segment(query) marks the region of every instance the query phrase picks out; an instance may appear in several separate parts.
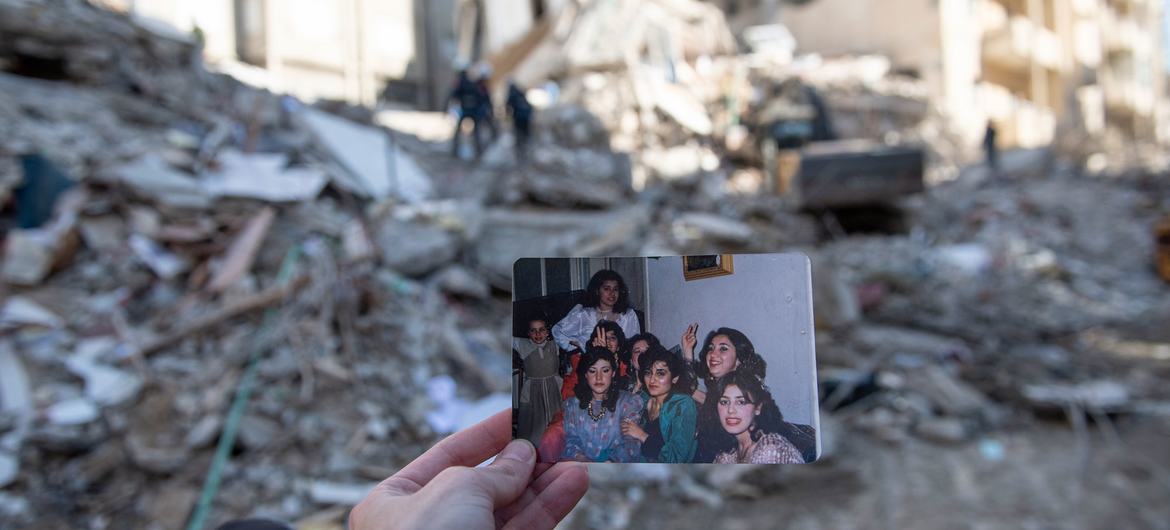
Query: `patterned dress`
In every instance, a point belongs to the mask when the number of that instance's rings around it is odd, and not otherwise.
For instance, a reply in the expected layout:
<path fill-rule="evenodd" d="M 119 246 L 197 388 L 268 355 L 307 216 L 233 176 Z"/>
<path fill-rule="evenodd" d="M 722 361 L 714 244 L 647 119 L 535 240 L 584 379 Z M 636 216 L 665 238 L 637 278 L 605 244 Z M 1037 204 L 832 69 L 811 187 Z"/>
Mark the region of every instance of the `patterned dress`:
<path fill-rule="evenodd" d="M 767 433 L 761 437 L 749 451 L 743 460 L 738 459 L 737 449 L 717 454 L 713 463 L 720 464 L 779 464 L 806 463 L 800 451 L 792 444 L 780 435 L 773 433 Z"/>
<path fill-rule="evenodd" d="M 565 401 L 564 408 L 565 447 L 561 460 L 573 460 L 579 455 L 583 455 L 590 461 L 636 462 L 640 460 L 640 450 L 641 442 L 635 438 L 623 435 L 620 428 L 622 420 L 628 419 L 640 424 L 640 414 L 643 406 L 642 398 L 621 390 L 614 411 L 605 410 L 605 415 L 595 422 L 586 409 L 581 409 L 577 397 L 572 397 Z M 593 401 L 594 412 L 602 410 L 601 401 Z"/>

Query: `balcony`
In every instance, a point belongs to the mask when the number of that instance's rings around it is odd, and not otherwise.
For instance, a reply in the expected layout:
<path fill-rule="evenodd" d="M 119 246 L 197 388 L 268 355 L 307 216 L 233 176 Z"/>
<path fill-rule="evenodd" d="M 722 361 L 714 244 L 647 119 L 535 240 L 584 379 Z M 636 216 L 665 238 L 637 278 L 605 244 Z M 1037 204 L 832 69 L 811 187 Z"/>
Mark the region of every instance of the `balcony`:
<path fill-rule="evenodd" d="M 984 60 L 1007 68 L 1019 70 L 1029 68 L 1033 61 L 1046 68 L 1056 70 L 1063 70 L 1062 45 L 1058 36 L 1053 32 L 1036 24 L 1023 16 L 1012 16 L 997 27 L 985 33 L 982 48 Z"/>
<path fill-rule="evenodd" d="M 1133 77 L 1110 72 L 1102 74 L 1100 78 L 1100 82 L 1106 105 L 1111 108 L 1124 110 L 1128 112 L 1140 115 L 1149 115 L 1153 113 L 1156 98 L 1152 88 L 1137 82 Z"/>

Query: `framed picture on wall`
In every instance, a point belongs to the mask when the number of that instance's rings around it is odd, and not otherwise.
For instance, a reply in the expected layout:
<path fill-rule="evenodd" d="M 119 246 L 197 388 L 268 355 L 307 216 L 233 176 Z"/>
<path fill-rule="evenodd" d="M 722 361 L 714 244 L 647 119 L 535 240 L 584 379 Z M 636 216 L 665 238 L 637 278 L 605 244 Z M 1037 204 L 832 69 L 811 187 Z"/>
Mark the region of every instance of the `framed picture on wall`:
<path fill-rule="evenodd" d="M 718 254 L 714 255 L 683 256 L 683 273 L 685 281 L 708 278 L 733 274 L 733 255 L 729 254 Z"/>

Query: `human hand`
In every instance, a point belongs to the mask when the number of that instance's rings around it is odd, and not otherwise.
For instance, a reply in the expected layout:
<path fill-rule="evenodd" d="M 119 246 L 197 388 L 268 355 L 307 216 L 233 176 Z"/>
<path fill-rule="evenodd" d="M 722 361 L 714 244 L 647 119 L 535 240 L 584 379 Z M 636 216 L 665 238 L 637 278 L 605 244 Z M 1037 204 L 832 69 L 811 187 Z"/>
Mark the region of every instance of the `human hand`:
<path fill-rule="evenodd" d="M 588 488 L 587 466 L 571 463 L 535 464 L 536 454 L 532 444 L 524 440 L 511 441 L 511 411 L 505 410 L 478 424 L 447 437 L 395 474 L 377 485 L 350 513 L 348 528 L 355 530 L 377 530 L 395 528 L 458 528 L 462 530 L 497 528 L 551 529 L 577 504 Z M 467 467 L 477 465 L 498 452 L 498 456 L 490 465 L 480 468 Z"/>
<path fill-rule="evenodd" d="M 607 346 L 604 332 L 602 328 L 598 327 L 595 334 L 593 336 L 591 345 L 594 346 L 603 347 L 603 348 Z"/>
<path fill-rule="evenodd" d="M 648 433 L 639 426 L 636 422 L 627 419 L 621 422 L 621 431 L 623 435 L 629 436 L 639 440 L 645 442 L 648 437 Z"/>
<path fill-rule="evenodd" d="M 697 344 L 697 323 L 693 323 L 688 325 L 683 334 L 681 340 L 681 345 L 682 351 L 688 359 L 694 361 L 694 350 Z"/>
<path fill-rule="evenodd" d="M 658 417 L 659 410 L 661 405 L 656 399 L 651 398 L 647 405 L 647 413 L 649 418 L 654 418 Z"/>

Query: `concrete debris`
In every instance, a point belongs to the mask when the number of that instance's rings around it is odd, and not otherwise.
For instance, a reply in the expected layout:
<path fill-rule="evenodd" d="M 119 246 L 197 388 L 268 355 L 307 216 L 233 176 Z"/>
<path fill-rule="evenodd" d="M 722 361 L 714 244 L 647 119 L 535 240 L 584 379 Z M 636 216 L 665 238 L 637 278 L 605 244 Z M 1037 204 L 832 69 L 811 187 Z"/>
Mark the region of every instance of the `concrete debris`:
<path fill-rule="evenodd" d="M 384 199 L 396 191 L 390 173 L 390 143 L 386 133 L 377 129 L 363 126 L 306 106 L 302 112 L 301 117 L 318 142 L 333 155 L 348 174 L 347 178 L 341 180 L 337 183 L 350 191 L 375 199 Z"/>
<path fill-rule="evenodd" d="M 73 256 L 79 241 L 76 231 L 79 210 L 88 198 L 85 192 L 74 189 L 64 193 L 57 202 L 55 216 L 51 222 L 38 228 L 13 230 L 6 234 L 4 244 L 4 258 L 3 267 L 0 272 L 6 282 L 18 285 L 37 285 L 54 271 L 66 265 Z"/>
<path fill-rule="evenodd" d="M 129 246 L 134 252 L 137 258 L 160 278 L 169 280 L 174 278 L 181 273 L 187 270 L 188 264 L 180 257 L 148 238 L 139 234 L 131 234 L 129 241 Z"/>
<path fill-rule="evenodd" d="M 215 197 L 235 197 L 250 198 L 273 202 L 284 202 L 309 200 L 319 196 L 328 179 L 321 171 L 311 168 L 287 168 L 287 157 L 282 154 L 252 153 L 246 154 L 233 150 L 226 150 L 220 154 L 218 159 L 219 169 L 204 176 L 202 180 L 208 194 Z"/>
<path fill-rule="evenodd" d="M 1023 396 L 1037 408 L 1054 408 L 1077 407 L 1099 412 L 1115 412 L 1124 410 L 1131 402 L 1130 392 L 1127 387 L 1116 381 L 1099 380 L 1076 384 L 1027 385 L 1023 389 Z"/>
<path fill-rule="evenodd" d="M 490 288 L 484 280 L 478 277 L 471 271 L 461 266 L 453 265 L 445 268 L 434 275 L 434 280 L 440 289 L 452 295 L 483 299 L 490 295 Z"/>
<path fill-rule="evenodd" d="M 423 222 L 405 222 L 391 221 L 380 226 L 375 237 L 375 243 L 380 253 L 383 264 L 401 273 L 414 276 L 432 272 L 443 264 L 451 262 L 458 255 L 460 244 L 460 237 L 441 227 Z"/>
<path fill-rule="evenodd" d="M 116 168 L 112 172 L 123 183 L 136 193 L 157 201 L 160 205 L 178 208 L 205 208 L 211 205 L 211 199 L 205 192 L 197 179 L 171 168 L 160 156 L 146 155 L 132 163 Z"/>
<path fill-rule="evenodd" d="M 753 236 L 753 229 L 746 224 L 735 220 L 720 216 L 702 213 L 688 213 L 678 216 L 674 224 L 674 230 L 678 239 L 683 240 L 712 240 L 732 244 L 747 244 Z"/>
<path fill-rule="evenodd" d="M 250 450 L 261 450 L 273 443 L 273 442 L 281 432 L 281 428 L 279 424 L 267 418 L 254 415 L 246 415 L 240 423 L 238 435 L 240 443 L 246 448 Z"/>
<path fill-rule="evenodd" d="M 85 398 L 75 398 L 53 404 L 45 411 L 45 416 L 51 424 L 67 426 L 84 424 L 91 422 L 99 418 L 100 414 L 99 409 L 95 403 Z"/>
<path fill-rule="evenodd" d="M 97 403 L 104 406 L 113 406 L 129 401 L 135 397 L 142 388 L 143 382 L 139 376 L 131 372 L 104 365 L 78 355 L 66 360 L 66 365 L 71 372 L 85 381 L 85 395 Z"/>
<path fill-rule="evenodd" d="M 649 527 L 692 522 L 749 499 L 776 509 L 738 511 L 726 526 L 865 527 L 844 505 L 883 515 L 882 526 L 930 519 L 923 491 L 993 508 L 1027 503 L 1026 520 L 1055 520 L 1055 526 L 1158 526 L 1167 511 L 1132 492 L 1159 494 L 1143 460 L 1096 441 L 1116 436 L 1147 459 L 1168 458 L 1152 435 L 1167 415 L 1161 365 L 1166 359 L 1170 298 L 1150 262 L 1163 242 L 1149 233 L 1170 209 L 1164 169 L 1110 170 L 1120 151 L 1102 144 L 1081 157 L 1101 175 L 1070 166 L 1053 150 L 1004 151 L 998 177 L 983 169 L 930 96 L 931 79 L 907 75 L 908 67 L 882 55 L 809 56 L 768 10 L 768 3 L 674 0 L 542 3 L 545 17 L 501 56 L 482 50 L 496 69 L 490 88 L 511 77 L 525 87 L 535 109 L 528 143 L 520 145 L 503 108 L 495 109 L 502 132 L 477 163 L 450 157 L 451 116 L 379 101 L 378 110 L 323 103 L 310 106 L 204 69 L 196 39 L 99 8 L 127 2 L 0 2 L 0 198 L 18 198 L 27 152 L 77 182 L 62 192 L 37 193 L 36 209 L 6 201 L 0 333 L 0 527 L 143 528 L 184 525 L 253 352 L 260 361 L 209 525 L 259 513 L 298 522 L 358 501 L 379 481 L 451 433 L 509 406 L 506 318 L 514 261 L 521 257 L 592 257 L 802 250 L 813 258 L 822 461 L 812 466 L 595 466 L 592 490 L 564 526 Z M 1109 477 L 1112 488 L 1085 504 L 1068 488 L 1018 488 L 1039 483 L 1075 485 L 1084 473 Z M 900 180 L 869 179 L 875 160 L 923 162 Z M 819 126 L 845 141 L 815 140 L 793 150 L 778 144 Z M 1067 439 L 1075 432 L 1103 457 L 1072 463 Z M 970 521 L 958 512 L 959 526 L 1010 526 L 1018 520 Z M 447 84 L 421 65 L 418 89 Z M 1062 515 L 1097 511 L 1109 516 L 1081 522 Z M 993 489 L 979 485 L 990 465 L 1000 476 Z M 1069 416 L 1068 423 L 1028 421 L 1055 412 Z M 814 502 L 773 502 L 791 493 Z M 1111 429 L 1111 418 L 1123 413 L 1125 428 Z M 726 22 L 732 7 L 746 24 Z M 220 63 L 225 72 L 257 69 Z"/>
<path fill-rule="evenodd" d="M 965 441 L 968 437 L 968 429 L 961 419 L 947 417 L 943 418 L 937 418 L 931 417 L 919 421 L 915 427 L 915 433 L 921 437 L 936 442 L 946 444 L 952 444 Z"/>
<path fill-rule="evenodd" d="M 308 491 L 310 499 L 314 502 L 320 504 L 332 504 L 352 506 L 361 501 L 373 488 L 377 484 L 373 483 L 352 484 L 321 481 L 313 481 L 309 486 Z"/>
<path fill-rule="evenodd" d="M 222 427 L 222 422 L 221 417 L 210 415 L 204 417 L 195 424 L 188 433 L 185 439 L 186 446 L 190 449 L 197 449 L 206 447 L 215 441 Z"/>
<path fill-rule="evenodd" d="M 14 296 L 8 299 L 0 313 L 0 327 L 11 329 L 26 326 L 37 326 L 45 328 L 60 328 L 65 324 L 64 320 L 59 316 L 26 297 L 20 296 Z"/>
<path fill-rule="evenodd" d="M 211 292 L 221 292 L 236 283 L 249 271 L 272 224 L 276 214 L 272 208 L 266 207 L 250 218 L 239 234 L 232 242 L 207 287 Z"/>

